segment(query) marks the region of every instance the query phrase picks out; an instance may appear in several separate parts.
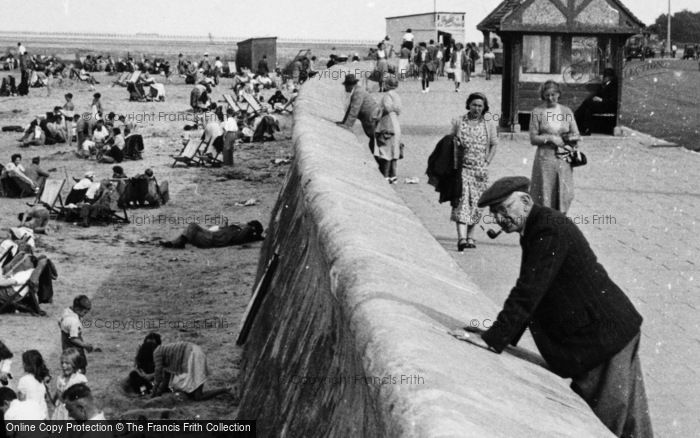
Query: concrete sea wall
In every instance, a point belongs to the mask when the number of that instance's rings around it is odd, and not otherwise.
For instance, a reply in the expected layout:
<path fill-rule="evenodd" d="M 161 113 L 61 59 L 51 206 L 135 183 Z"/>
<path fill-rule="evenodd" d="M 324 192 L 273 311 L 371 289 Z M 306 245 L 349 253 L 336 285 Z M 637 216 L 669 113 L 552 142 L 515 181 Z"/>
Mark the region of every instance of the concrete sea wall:
<path fill-rule="evenodd" d="M 303 86 L 295 107 L 294 126 L 295 159 L 273 214 L 261 255 L 257 280 L 267 285 L 259 292 L 264 295 L 245 344 L 241 370 L 239 419 L 257 419 L 258 436 L 309 437 L 592 437 L 612 436 L 564 381 L 537 364 L 505 351 L 501 356 L 450 337 L 446 330 L 463 326 L 473 319 L 483 322 L 496 316 L 500 307 L 486 298 L 380 176 L 364 141 L 333 123 L 344 115 L 345 96 L 340 80 L 314 79 Z M 273 257 L 277 263 L 266 269 Z"/>

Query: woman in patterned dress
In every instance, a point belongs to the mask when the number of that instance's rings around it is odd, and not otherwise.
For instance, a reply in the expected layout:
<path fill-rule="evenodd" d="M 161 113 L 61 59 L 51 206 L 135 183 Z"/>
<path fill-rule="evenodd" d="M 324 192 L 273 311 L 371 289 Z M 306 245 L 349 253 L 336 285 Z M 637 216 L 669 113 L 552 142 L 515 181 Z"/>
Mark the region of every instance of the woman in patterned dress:
<path fill-rule="evenodd" d="M 477 205 L 478 200 L 487 187 L 488 181 L 488 174 L 487 167 L 494 157 L 498 141 L 496 126 L 490 113 L 487 98 L 481 93 L 471 93 L 466 102 L 467 113 L 453 121 L 453 133 L 459 140 L 455 153 L 455 163 L 461 167 L 461 173 L 462 193 L 457 204 L 453 205 L 451 220 L 456 222 L 458 237 L 458 251 L 476 247 L 473 235 L 474 229 L 481 217 L 481 212 Z"/>
<path fill-rule="evenodd" d="M 540 96 L 545 103 L 532 111 L 529 129 L 531 144 L 537 146 L 532 172 L 530 193 L 535 203 L 552 208 L 566 214 L 574 197 L 573 171 L 569 162 L 561 157 L 565 157 L 566 147 L 563 136 L 578 136 L 579 132 L 572 109 L 558 103 L 561 92 L 559 85 L 554 81 L 547 81 L 542 86 Z"/>

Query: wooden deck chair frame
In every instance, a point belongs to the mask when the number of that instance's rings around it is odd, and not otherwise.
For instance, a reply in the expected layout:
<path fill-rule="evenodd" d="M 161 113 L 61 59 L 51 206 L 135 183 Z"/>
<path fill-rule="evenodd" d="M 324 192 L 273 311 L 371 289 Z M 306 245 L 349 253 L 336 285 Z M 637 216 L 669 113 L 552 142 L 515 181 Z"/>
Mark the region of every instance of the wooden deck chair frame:
<path fill-rule="evenodd" d="M 28 296 L 32 299 L 37 309 L 40 309 L 39 303 L 35 293 L 31 289 L 28 281 L 23 285 L 21 286 L 19 290 L 9 297 L 4 303 L 0 304 L 0 315 L 9 307 L 20 310 L 22 310 L 33 315 L 46 315 L 42 311 L 37 312 L 32 309 L 21 302 Z M 21 295 L 25 289 L 27 290 L 25 295 Z"/>
<path fill-rule="evenodd" d="M 145 94 L 145 90 L 139 88 L 139 86 L 134 82 L 127 82 L 127 91 L 129 92 L 129 96 L 130 100 L 132 100 L 131 98 L 132 88 L 137 95 L 138 95 L 138 99 L 137 101 L 143 102 L 148 100 L 148 99 Z"/>
<path fill-rule="evenodd" d="M 83 79 L 80 74 L 80 70 L 73 68 L 71 68 L 71 73 L 69 76 L 70 79 L 74 79 L 74 77 L 78 79 L 81 82 L 89 82 L 89 79 Z"/>
<path fill-rule="evenodd" d="M 242 110 L 238 104 L 233 100 L 233 96 L 230 94 L 224 94 L 223 97 L 225 101 L 232 110 L 237 113 L 242 111 Z"/>
<path fill-rule="evenodd" d="M 121 73 L 120 73 L 118 78 L 116 82 L 120 84 L 126 84 L 132 76 L 132 73 L 128 72 L 123 72 Z"/>
<path fill-rule="evenodd" d="M 2 273 L 2 265 L 3 267 L 5 261 L 12 251 L 12 247 L 7 247 L 0 255 L 0 273 Z"/>
<path fill-rule="evenodd" d="M 194 139 L 190 139 L 180 152 L 180 154 L 176 156 L 171 155 L 174 161 L 171 167 L 175 167 L 177 163 L 183 163 L 187 166 L 193 165 L 198 166 L 201 164 L 201 156 L 200 149 L 203 143 L 201 140 Z"/>
<path fill-rule="evenodd" d="M 293 97 L 292 96 L 280 111 L 281 112 L 287 111 L 289 112 L 293 112 L 294 108 L 295 100 L 296 100 L 296 96 Z M 290 108 L 291 106 L 291 110 Z"/>
<path fill-rule="evenodd" d="M 214 148 L 215 154 L 208 154 L 209 149 L 213 144 L 214 139 L 212 139 L 210 144 L 206 144 L 204 151 L 200 154 L 200 163 L 204 165 L 207 164 L 217 167 L 223 165 L 223 152 L 216 152 Z"/>
<path fill-rule="evenodd" d="M 115 220 L 118 223 L 123 223 L 127 224 L 131 222 L 129 220 L 127 211 L 125 207 L 122 207 L 121 212 L 122 211 L 123 215 L 118 215 L 120 214 L 116 211 L 112 211 L 111 214 L 111 218 Z"/>
<path fill-rule="evenodd" d="M 255 97 L 247 93 L 243 92 L 241 94 L 247 105 L 246 111 L 250 112 L 251 109 L 254 115 L 259 115 L 262 111 L 262 107 L 260 103 L 255 99 Z"/>
<path fill-rule="evenodd" d="M 44 188 L 33 204 L 26 204 L 29 206 L 34 206 L 38 204 L 41 204 L 48 209 L 51 215 L 58 216 L 62 210 L 64 206 L 61 193 L 65 184 L 65 179 L 54 179 L 48 178 L 44 184 Z M 59 202 L 60 208 L 56 208 L 56 203 Z"/>
<path fill-rule="evenodd" d="M 205 145 L 204 149 L 200 154 L 200 162 L 203 166 L 207 164 L 211 166 L 218 167 L 223 165 L 223 152 L 217 152 L 213 146 L 213 144 L 216 139 L 212 138 L 207 144 L 202 139 L 202 144 Z M 211 147 L 214 151 L 214 153 L 208 152 Z"/>
<path fill-rule="evenodd" d="M 41 314 L 41 310 L 39 313 L 19 302 L 25 299 L 27 295 L 31 298 L 36 309 L 41 309 L 36 294 L 31 288 L 28 280 L 20 287 L 21 288 L 13 293 L 4 303 L 0 304 L 0 314 L 8 307 L 12 306 L 17 309 L 25 310 L 27 312 L 35 315 L 37 314 Z M 10 275 L 18 272 L 17 267 L 22 265 L 23 259 L 26 257 L 31 257 L 30 254 L 25 253 L 24 256 L 17 255 L 17 261 L 13 260 L 8 266 L 11 266 L 7 271 L 3 271 L 5 275 Z M 22 293 L 26 288 L 27 290 L 26 294 L 23 297 Z"/>
<path fill-rule="evenodd" d="M 125 82 L 132 82 L 135 84 L 138 80 L 140 76 L 141 73 L 140 70 L 135 70 L 131 75 L 129 79 Z"/>

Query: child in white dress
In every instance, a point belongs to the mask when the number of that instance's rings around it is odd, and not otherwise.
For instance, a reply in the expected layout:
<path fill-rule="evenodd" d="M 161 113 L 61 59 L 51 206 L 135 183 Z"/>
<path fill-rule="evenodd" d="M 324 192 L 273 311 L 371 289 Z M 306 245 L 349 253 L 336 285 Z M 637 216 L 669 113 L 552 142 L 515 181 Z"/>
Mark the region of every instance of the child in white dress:
<path fill-rule="evenodd" d="M 62 375 L 57 379 L 56 392 L 51 396 L 51 400 L 55 407 L 56 407 L 51 417 L 52 420 L 62 421 L 71 419 L 65 405 L 62 401 L 62 394 L 70 387 L 79 383 L 88 383 L 87 379 L 80 369 L 82 369 L 82 357 L 79 351 L 74 348 L 68 348 L 61 354 L 61 363 Z"/>
<path fill-rule="evenodd" d="M 45 420 L 48 419 L 48 407 L 46 401 L 46 388 L 45 384 L 50 380 L 50 375 L 48 370 L 40 353 L 36 350 L 27 350 L 22 356 L 23 366 L 26 374 L 20 378 L 17 388 L 19 401 L 35 401 L 41 408 Z"/>

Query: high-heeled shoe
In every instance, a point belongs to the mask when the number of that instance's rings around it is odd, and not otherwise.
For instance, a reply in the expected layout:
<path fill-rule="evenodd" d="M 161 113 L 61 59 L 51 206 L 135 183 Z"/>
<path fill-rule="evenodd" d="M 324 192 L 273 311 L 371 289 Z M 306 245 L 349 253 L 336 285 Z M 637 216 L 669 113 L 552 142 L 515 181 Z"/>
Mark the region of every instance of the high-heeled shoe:
<path fill-rule="evenodd" d="M 463 252 L 465 248 L 469 247 L 468 246 L 467 239 L 459 239 L 458 242 L 458 252 Z"/>

